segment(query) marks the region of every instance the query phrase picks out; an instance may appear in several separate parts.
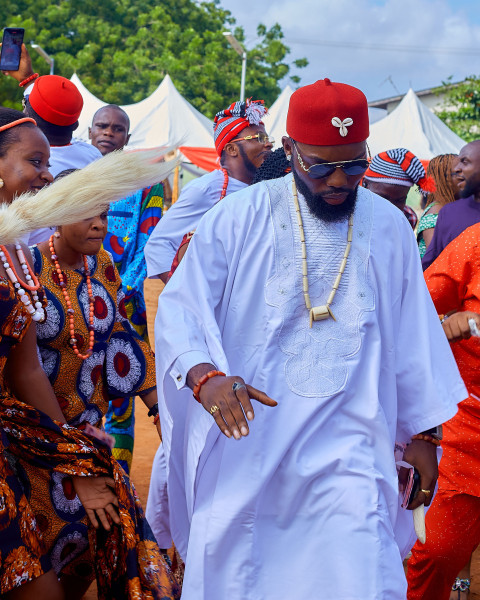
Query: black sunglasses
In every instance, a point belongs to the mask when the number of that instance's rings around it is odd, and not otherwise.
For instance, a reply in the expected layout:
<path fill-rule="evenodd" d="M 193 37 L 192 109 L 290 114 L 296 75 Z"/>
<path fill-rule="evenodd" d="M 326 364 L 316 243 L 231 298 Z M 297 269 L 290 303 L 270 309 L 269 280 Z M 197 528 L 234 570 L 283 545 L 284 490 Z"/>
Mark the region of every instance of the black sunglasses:
<path fill-rule="evenodd" d="M 311 178 L 316 179 L 327 177 L 334 173 L 336 168 L 341 168 L 346 175 L 349 176 L 362 175 L 368 168 L 370 162 L 366 159 L 359 159 L 355 160 L 326 163 L 318 163 L 313 165 L 308 168 L 306 167 L 294 141 L 292 140 L 297 156 L 298 161 L 301 167 Z"/>

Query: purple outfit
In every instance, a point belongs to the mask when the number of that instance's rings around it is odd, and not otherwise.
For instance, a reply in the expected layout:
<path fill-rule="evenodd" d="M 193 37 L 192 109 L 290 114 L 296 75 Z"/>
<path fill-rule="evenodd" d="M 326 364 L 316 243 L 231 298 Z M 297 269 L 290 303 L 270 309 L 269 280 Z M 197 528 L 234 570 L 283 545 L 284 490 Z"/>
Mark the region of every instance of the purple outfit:
<path fill-rule="evenodd" d="M 441 253 L 446 246 L 466 229 L 480 221 L 480 203 L 475 201 L 474 196 L 460 199 L 452 203 L 446 205 L 440 210 L 434 232 L 433 238 L 422 260 L 422 264 L 423 270 L 426 270 Z"/>

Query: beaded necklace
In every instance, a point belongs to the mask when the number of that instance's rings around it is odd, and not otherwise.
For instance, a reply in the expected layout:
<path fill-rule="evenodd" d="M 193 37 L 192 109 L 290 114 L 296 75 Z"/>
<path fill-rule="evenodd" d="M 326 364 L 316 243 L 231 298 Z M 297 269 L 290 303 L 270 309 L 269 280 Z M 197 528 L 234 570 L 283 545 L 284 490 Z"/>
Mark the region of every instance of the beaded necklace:
<path fill-rule="evenodd" d="M 229 180 L 229 176 L 227 171 L 225 168 L 221 168 L 221 170 L 224 175 L 224 181 L 222 191 L 220 196 L 219 201 L 223 200 L 223 199 L 226 195 Z"/>
<path fill-rule="evenodd" d="M 14 286 L 22 302 L 34 321 L 41 322 L 45 321 L 46 315 L 38 296 L 37 292 L 40 287 L 40 284 L 26 259 L 20 244 L 16 244 L 15 247 L 17 256 L 25 276 L 26 281 L 22 281 L 16 271 L 9 253 L 7 249 L 4 245 L 0 245 L 0 257 L 8 277 Z M 31 291 L 31 297 L 27 294 L 26 290 Z"/>
<path fill-rule="evenodd" d="M 58 258 L 55 252 L 54 241 L 54 234 L 49 239 L 49 247 L 51 254 L 51 259 L 55 266 L 59 281 L 59 285 L 63 294 L 67 308 L 67 313 L 69 320 L 70 343 L 75 354 L 84 361 L 93 354 L 94 338 L 95 334 L 94 329 L 94 299 L 92 289 L 87 257 L 86 255 L 82 255 L 86 277 L 89 303 L 89 346 L 86 354 L 81 354 L 77 346 L 77 339 L 75 338 L 74 319 L 75 312 L 72 306 L 66 286 L 63 273 L 59 263 Z"/>
<path fill-rule="evenodd" d="M 330 307 L 333 302 L 336 292 L 340 284 L 342 276 L 345 270 L 352 242 L 353 232 L 353 216 L 350 216 L 348 223 L 347 243 L 342 261 L 336 278 L 329 296 L 325 305 L 314 307 L 312 309 L 309 292 L 307 254 L 305 238 L 303 225 L 295 180 L 292 178 L 292 189 L 298 225 L 299 226 L 302 251 L 302 271 L 303 291 L 306 307 L 309 312 L 310 320 L 310 327 L 312 327 L 314 321 L 324 320 L 331 317 L 336 320 Z"/>

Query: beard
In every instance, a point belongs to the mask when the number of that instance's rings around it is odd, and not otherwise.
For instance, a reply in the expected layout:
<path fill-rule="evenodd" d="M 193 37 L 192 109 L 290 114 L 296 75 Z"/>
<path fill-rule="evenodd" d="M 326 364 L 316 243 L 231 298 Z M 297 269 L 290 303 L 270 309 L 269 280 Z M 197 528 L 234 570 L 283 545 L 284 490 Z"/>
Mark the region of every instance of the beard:
<path fill-rule="evenodd" d="M 245 167 L 248 173 L 251 176 L 252 180 L 256 173 L 257 169 L 257 168 L 254 164 L 248 157 L 244 148 L 243 149 L 240 143 L 238 146 L 237 146 Z"/>
<path fill-rule="evenodd" d="M 298 175 L 295 168 L 291 167 L 297 188 L 297 189 L 304 197 L 311 214 L 318 219 L 331 223 L 344 221 L 349 219 L 354 212 L 356 204 L 358 185 L 352 190 L 339 188 L 335 191 L 342 192 L 349 192 L 344 202 L 338 205 L 332 205 L 325 201 L 322 194 L 313 194 L 308 187 Z"/>
<path fill-rule="evenodd" d="M 467 198 L 473 195 L 474 195 L 477 190 L 473 188 L 478 187 L 476 186 L 471 184 L 467 181 L 466 180 L 464 188 L 461 190 L 459 190 L 459 198 L 463 198 L 461 199 Z"/>

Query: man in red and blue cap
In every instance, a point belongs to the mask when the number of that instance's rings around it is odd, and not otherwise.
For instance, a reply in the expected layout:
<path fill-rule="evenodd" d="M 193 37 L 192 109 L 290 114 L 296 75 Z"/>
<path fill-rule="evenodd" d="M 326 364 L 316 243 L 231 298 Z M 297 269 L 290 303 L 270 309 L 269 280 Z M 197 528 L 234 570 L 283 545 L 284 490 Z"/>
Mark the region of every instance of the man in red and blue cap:
<path fill-rule="evenodd" d="M 404 459 L 417 468 L 421 483 L 415 497 L 404 499 L 411 509 L 431 502 L 437 475 L 438 425 L 451 417 L 466 393 L 426 288 L 412 231 L 404 216 L 387 201 L 358 185 L 367 168 L 368 106 L 363 92 L 351 86 L 324 79 L 296 91 L 291 97 L 283 146 L 293 173 L 248 187 L 226 198 L 202 218 L 181 266 L 160 296 L 155 328 L 158 391 L 167 471 L 171 531 L 178 550 L 186 562 L 182 600 L 313 598 L 405 600 L 407 586 L 401 560 L 414 542 L 412 513 L 400 508 L 394 447 L 405 448 Z"/>
<path fill-rule="evenodd" d="M 396 148 L 378 154 L 374 156 L 365 174 L 362 185 L 382 197 L 388 200 L 403 212 L 414 230 L 419 220 L 415 212 L 406 202 L 411 186 L 417 185 L 420 191 L 431 192 L 435 190 L 435 184 L 433 178 L 426 176 L 425 168 L 417 157 L 411 152 L 404 148 Z"/>
<path fill-rule="evenodd" d="M 152 233 L 145 249 L 148 277 L 160 277 L 165 283 L 169 276 L 174 259 L 181 243 L 188 243 L 188 234 L 194 230 L 201 217 L 220 200 L 228 194 L 239 190 L 251 184 L 257 169 L 271 152 L 274 140 L 267 136 L 262 119 L 267 112 L 263 100 L 247 100 L 232 103 L 228 108 L 217 113 L 213 123 L 215 145 L 219 158 L 220 168 L 189 183 L 181 193 L 176 203 L 171 207 Z"/>

